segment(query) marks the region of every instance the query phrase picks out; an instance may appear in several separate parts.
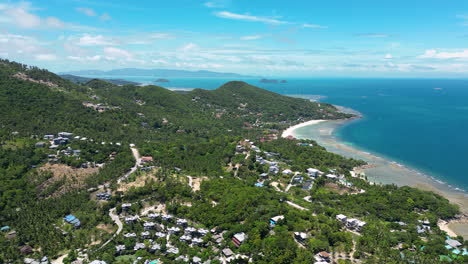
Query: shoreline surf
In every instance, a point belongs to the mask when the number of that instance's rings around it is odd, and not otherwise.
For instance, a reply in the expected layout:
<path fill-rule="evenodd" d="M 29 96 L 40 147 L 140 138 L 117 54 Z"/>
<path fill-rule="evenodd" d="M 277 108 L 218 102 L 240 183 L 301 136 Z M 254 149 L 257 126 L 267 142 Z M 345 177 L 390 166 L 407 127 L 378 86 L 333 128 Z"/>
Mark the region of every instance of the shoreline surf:
<path fill-rule="evenodd" d="M 355 158 L 364 160 L 371 165 L 364 168 L 356 169 L 357 173 L 364 173 L 367 177 L 369 181 L 384 184 L 395 184 L 399 186 L 404 186 L 404 185 L 434 192 L 446 198 L 459 206 L 462 213 L 468 213 L 468 194 L 462 190 L 449 185 L 442 181 L 425 173 L 384 156 L 380 154 L 374 153 L 363 149 L 350 143 L 345 142 L 334 134 L 338 128 L 348 124 L 357 118 L 344 120 L 312 120 L 292 126 L 282 132 L 282 137 L 286 137 L 291 136 L 298 139 L 311 139 L 317 141 L 318 144 L 326 148 L 330 151 L 350 158 Z M 460 235 L 466 235 L 466 233 L 451 229 L 451 231 Z M 466 230 L 466 227 L 462 228 L 458 227 L 458 230 Z M 451 226 L 449 222 L 447 229 Z"/>

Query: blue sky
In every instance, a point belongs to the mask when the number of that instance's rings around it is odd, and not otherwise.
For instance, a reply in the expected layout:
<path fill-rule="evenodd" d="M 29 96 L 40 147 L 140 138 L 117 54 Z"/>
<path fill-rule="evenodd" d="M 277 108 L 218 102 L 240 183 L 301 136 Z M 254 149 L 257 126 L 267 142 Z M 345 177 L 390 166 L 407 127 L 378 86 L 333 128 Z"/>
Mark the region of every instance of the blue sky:
<path fill-rule="evenodd" d="M 218 0 L 174 0 L 170 1 L 150 0 L 125 1 L 63 0 L 22 1 L 0 1 L 0 57 L 46 68 L 53 71 L 64 71 L 85 69 L 152 68 L 195 70 L 207 70 L 268 76 L 299 77 L 468 77 L 468 1 L 456 0 L 369 1 L 365 0 L 342 1 L 332 0 L 325 1 L 305 0 L 276 1 Z"/>

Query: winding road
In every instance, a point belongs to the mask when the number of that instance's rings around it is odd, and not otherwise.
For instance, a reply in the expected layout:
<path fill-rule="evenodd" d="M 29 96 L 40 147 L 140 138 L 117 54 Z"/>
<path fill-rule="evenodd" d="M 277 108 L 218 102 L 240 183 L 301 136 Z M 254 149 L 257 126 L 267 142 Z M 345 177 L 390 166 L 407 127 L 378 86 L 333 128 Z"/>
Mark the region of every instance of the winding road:
<path fill-rule="evenodd" d="M 110 239 L 100 246 L 102 247 L 98 248 L 101 249 L 107 245 L 109 243 L 117 236 L 122 232 L 123 228 L 123 224 L 120 219 L 116 213 L 116 209 L 115 207 L 109 210 L 109 215 L 114 222 L 118 227 L 117 231 L 114 234 Z"/>
<path fill-rule="evenodd" d="M 141 160 L 139 151 L 138 150 L 136 147 L 131 147 L 131 150 L 133 155 L 135 159 L 135 163 L 134 167 L 131 168 L 129 172 L 128 172 L 123 176 L 117 180 L 117 183 L 119 183 L 127 179 L 132 173 L 136 172 L 136 171 L 141 164 Z"/>

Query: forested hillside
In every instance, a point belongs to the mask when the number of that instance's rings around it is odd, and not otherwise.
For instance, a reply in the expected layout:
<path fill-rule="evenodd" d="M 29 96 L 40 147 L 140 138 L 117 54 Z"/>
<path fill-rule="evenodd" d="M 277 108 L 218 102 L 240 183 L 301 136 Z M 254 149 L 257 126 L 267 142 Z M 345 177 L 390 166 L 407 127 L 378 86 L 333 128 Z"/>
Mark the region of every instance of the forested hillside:
<path fill-rule="evenodd" d="M 363 161 L 350 159 L 331 153 L 311 140 L 281 139 L 281 132 L 291 125 L 314 119 L 345 119 L 353 116 L 339 112 L 333 105 L 283 96 L 237 81 L 230 82 L 214 90 L 197 89 L 187 93 L 178 93 L 156 86 L 117 85 L 101 80 L 91 80 L 83 84 L 73 83 L 45 70 L 12 62 L 0 60 L 0 213 L 0 263 L 21 263 L 25 257 L 35 259 L 64 257 L 64 262 L 103 260 L 109 263 L 143 263 L 147 260 L 159 259 L 167 263 L 183 263 L 196 258 L 213 263 L 246 263 L 249 259 L 254 263 L 311 263 L 316 259 L 337 263 L 436 263 L 440 256 L 452 254 L 444 245 L 445 233 L 438 229 L 437 220 L 453 218 L 458 212 L 457 207 L 438 195 L 406 187 L 372 185 L 361 175 L 354 174 L 353 168 L 365 165 Z M 341 213 L 352 219 L 366 221 L 360 227 L 337 220 Z M 451 258 L 456 263 L 463 263 L 467 258 L 460 255 Z M 246 240 L 232 242 L 236 235 Z"/>

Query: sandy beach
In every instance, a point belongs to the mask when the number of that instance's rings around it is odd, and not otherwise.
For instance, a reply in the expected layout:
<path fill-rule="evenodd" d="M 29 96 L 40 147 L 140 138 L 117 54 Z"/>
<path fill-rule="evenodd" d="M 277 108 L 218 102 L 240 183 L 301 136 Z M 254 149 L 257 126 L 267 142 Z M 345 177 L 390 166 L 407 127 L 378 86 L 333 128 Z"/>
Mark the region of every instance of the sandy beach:
<path fill-rule="evenodd" d="M 350 120 L 312 120 L 288 128 L 282 133 L 282 137 L 292 136 L 299 139 L 313 139 L 329 151 L 351 158 L 361 159 L 369 163 L 369 165 L 355 172 L 365 174 L 369 181 L 377 183 L 388 184 L 395 184 L 399 186 L 405 185 L 425 190 L 432 191 L 441 195 L 460 207 L 461 212 L 468 213 L 468 194 L 452 187 L 435 178 L 409 167 L 376 154 L 362 150 L 348 142 L 342 142 L 339 138 L 335 137 L 333 132 L 338 128 L 352 121 Z M 457 228 L 450 228 L 454 226 L 449 223 L 442 225 L 444 231 L 452 235 L 456 233 L 468 239 L 466 232 L 468 224 L 458 224 Z"/>
<path fill-rule="evenodd" d="M 283 131 L 282 136 L 284 138 L 291 136 L 295 137 L 294 132 L 297 129 L 304 127 L 318 124 L 327 120 L 309 120 L 311 121 L 304 122 L 290 127 Z"/>

